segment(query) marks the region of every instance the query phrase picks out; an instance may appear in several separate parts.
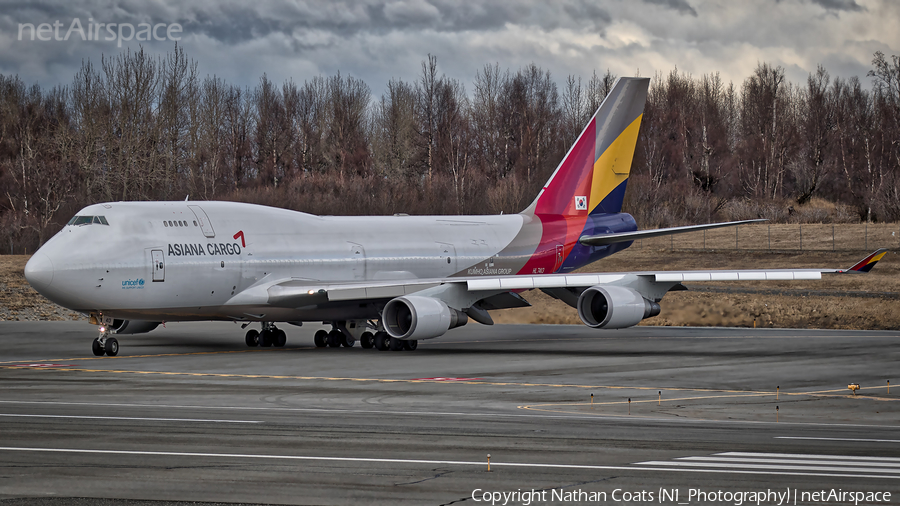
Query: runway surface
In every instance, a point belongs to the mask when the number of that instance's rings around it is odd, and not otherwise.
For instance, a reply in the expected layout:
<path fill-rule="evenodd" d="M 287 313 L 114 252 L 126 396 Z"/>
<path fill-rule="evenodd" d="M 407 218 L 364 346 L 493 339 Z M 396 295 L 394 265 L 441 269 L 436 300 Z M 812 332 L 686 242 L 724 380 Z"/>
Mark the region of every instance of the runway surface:
<path fill-rule="evenodd" d="M 97 330 L 84 322 L 3 322 L 0 333 L 0 504 L 64 504 L 55 498 L 305 504 L 488 504 L 505 492 L 495 504 L 713 504 L 735 504 L 740 492 L 787 493 L 800 504 L 812 503 L 813 492 L 892 493 L 882 504 L 900 504 L 900 384 L 891 387 L 900 357 L 900 332 L 639 327 L 620 331 L 597 331 L 581 326 L 465 326 L 435 340 L 421 342 L 415 352 L 313 347 L 314 326 L 283 327 L 289 336 L 286 348 L 246 348 L 240 326 L 228 323 L 180 323 L 138 336 L 121 336 L 119 357 L 93 357 L 89 348 Z M 697 493 L 724 493 L 711 503 Z M 855 396 L 847 387 L 849 382 L 862 385 Z M 771 495 L 759 504 L 779 504 Z"/>

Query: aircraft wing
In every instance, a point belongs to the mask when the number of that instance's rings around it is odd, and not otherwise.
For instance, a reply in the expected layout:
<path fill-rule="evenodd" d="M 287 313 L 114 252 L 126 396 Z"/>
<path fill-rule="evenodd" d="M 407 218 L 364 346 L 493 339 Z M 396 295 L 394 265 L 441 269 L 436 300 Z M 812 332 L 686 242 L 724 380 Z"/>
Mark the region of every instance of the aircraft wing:
<path fill-rule="evenodd" d="M 603 234 L 590 236 L 583 236 L 579 238 L 579 242 L 585 245 L 594 246 L 599 246 L 661 236 L 727 227 L 743 224 L 763 222 L 769 220 L 763 219 L 754 219 L 752 220 L 746 220 L 697 225 L 676 227 L 628 232 Z"/>
<path fill-rule="evenodd" d="M 314 306 L 330 302 L 373 300 L 387 300 L 406 295 L 425 294 L 443 299 L 452 298 L 458 300 L 458 307 L 467 307 L 463 300 L 474 302 L 504 292 L 542 289 L 555 296 L 563 293 L 559 289 L 578 290 L 598 285 L 626 286 L 637 291 L 650 300 L 660 300 L 665 293 L 683 282 L 719 281 L 800 280 L 819 280 L 824 273 L 868 272 L 885 254 L 888 249 L 879 249 L 851 267 L 844 269 L 776 269 L 730 270 L 653 271 L 608 273 L 582 273 L 539 275 L 521 275 L 486 277 L 462 277 L 384 281 L 346 282 L 333 283 L 294 279 L 280 280 L 255 285 L 234 296 L 226 305 L 249 305 L 297 308 Z"/>

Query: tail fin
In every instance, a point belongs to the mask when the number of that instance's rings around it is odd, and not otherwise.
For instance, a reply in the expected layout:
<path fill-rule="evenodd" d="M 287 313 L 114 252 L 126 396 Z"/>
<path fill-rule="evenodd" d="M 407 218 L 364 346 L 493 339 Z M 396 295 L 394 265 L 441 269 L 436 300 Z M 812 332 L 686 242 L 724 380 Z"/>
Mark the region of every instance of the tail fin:
<path fill-rule="evenodd" d="M 888 250 L 885 248 L 881 248 L 855 264 L 847 270 L 848 272 L 852 271 L 861 272 L 869 272 L 875 265 L 878 261 L 882 259 Z"/>
<path fill-rule="evenodd" d="M 616 213 L 621 211 L 626 184 L 629 174 L 649 85 L 649 78 L 618 78 L 610 92 L 532 204 L 522 213 L 533 215 L 554 215 L 586 217 L 590 214 Z"/>

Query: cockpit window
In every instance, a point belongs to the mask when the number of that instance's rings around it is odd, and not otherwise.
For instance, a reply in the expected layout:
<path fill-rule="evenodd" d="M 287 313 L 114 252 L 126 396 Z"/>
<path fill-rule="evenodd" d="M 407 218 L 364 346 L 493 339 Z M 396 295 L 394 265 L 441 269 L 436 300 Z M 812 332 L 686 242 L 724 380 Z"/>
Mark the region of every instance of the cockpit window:
<path fill-rule="evenodd" d="M 107 225 L 108 227 L 109 224 L 104 216 L 75 216 L 66 224 L 76 226 L 94 224 Z"/>

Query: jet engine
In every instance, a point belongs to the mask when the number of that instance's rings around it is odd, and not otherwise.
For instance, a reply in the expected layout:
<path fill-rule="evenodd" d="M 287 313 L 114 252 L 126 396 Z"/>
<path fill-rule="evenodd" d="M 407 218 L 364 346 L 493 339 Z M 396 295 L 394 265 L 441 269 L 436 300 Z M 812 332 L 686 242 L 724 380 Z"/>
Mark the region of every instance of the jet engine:
<path fill-rule="evenodd" d="M 615 286 L 606 286 L 596 285 L 585 290 L 578 299 L 577 308 L 579 316 L 584 324 L 593 328 L 601 328 L 614 329 L 630 327 L 636 325 L 643 319 L 660 314 L 660 305 L 646 299 L 638 292 L 630 288 Z"/>
<path fill-rule="evenodd" d="M 138 320 L 128 320 L 114 319 L 109 329 L 115 331 L 116 334 L 137 334 L 150 332 L 156 328 L 162 322 L 157 322 Z"/>
<path fill-rule="evenodd" d="M 394 298 L 386 304 L 382 313 L 382 319 L 385 330 L 391 337 L 404 340 L 414 340 L 434 338 L 444 334 L 449 329 L 465 325 L 468 320 L 467 314 L 449 307 L 444 301 L 431 297 L 410 295 Z"/>

